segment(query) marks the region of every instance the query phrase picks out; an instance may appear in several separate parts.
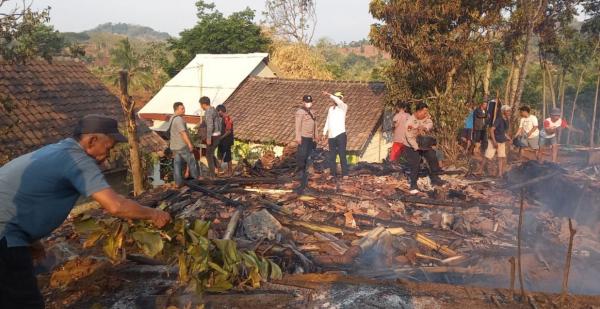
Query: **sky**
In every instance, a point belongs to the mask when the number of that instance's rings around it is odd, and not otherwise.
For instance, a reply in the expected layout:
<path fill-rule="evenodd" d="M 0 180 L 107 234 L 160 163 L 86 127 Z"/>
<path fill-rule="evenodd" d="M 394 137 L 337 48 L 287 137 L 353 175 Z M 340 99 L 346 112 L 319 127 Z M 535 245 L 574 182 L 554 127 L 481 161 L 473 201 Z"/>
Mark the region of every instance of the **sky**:
<path fill-rule="evenodd" d="M 158 31 L 167 32 L 174 37 L 183 30 L 193 27 L 197 21 L 195 4 L 196 0 L 33 0 L 33 8 L 40 9 L 50 6 L 51 24 L 58 30 L 62 32 L 78 32 L 91 29 L 100 24 L 108 22 L 122 22 L 148 26 Z M 370 25 L 375 22 L 368 11 L 369 0 L 317 0 L 317 24 L 314 39 L 325 37 L 337 42 L 346 42 L 355 41 L 367 38 Z M 227 15 L 233 12 L 242 10 L 248 7 L 256 11 L 257 22 L 261 19 L 265 4 L 265 0 L 213 0 L 217 9 Z"/>

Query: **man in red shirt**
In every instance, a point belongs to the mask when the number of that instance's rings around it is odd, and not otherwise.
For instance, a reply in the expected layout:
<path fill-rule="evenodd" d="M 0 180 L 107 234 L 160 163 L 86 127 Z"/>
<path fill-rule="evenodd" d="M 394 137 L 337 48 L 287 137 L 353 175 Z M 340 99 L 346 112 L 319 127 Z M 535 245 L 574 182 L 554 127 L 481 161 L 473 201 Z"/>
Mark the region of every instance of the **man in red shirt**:
<path fill-rule="evenodd" d="M 231 118 L 227 113 L 224 105 L 218 105 L 216 109 L 223 122 L 221 135 L 221 139 L 218 146 L 217 153 L 218 159 L 223 162 L 227 163 L 227 176 L 232 176 L 233 172 L 232 165 L 232 147 L 234 143 L 233 126 L 233 122 Z M 221 171 L 221 164 L 219 164 L 218 170 Z"/>
<path fill-rule="evenodd" d="M 550 113 L 550 117 L 545 119 L 543 123 L 543 129 L 540 133 L 540 137 L 538 155 L 538 161 L 542 162 L 543 156 L 543 150 L 548 146 L 550 146 L 552 150 L 552 162 L 558 163 L 558 152 L 559 148 L 558 139 L 558 132 L 562 129 L 570 129 L 577 132 L 582 132 L 582 131 L 573 127 L 568 125 L 567 121 L 561 118 L 562 111 L 558 108 L 553 108 Z"/>

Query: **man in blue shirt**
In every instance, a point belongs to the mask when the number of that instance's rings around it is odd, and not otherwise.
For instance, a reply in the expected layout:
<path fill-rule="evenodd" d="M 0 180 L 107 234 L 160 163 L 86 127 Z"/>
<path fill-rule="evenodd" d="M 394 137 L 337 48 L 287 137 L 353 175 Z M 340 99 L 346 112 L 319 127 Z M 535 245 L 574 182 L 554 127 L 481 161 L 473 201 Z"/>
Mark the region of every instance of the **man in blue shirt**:
<path fill-rule="evenodd" d="M 110 214 L 122 218 L 151 220 L 156 227 L 162 227 L 171 220 L 169 214 L 160 210 L 142 206 L 117 194 L 107 183 L 97 164 L 108 158 L 110 149 L 118 142 L 124 142 L 128 140 L 119 133 L 117 121 L 108 117 L 97 115 L 89 115 L 80 120 L 75 130 L 73 138 L 68 138 L 16 158 L 0 168 L 0 308 L 44 308 L 44 302 L 37 286 L 37 282 L 33 272 L 33 262 L 32 249 L 41 247 L 39 240 L 47 236 L 65 220 L 78 199 L 82 195 L 93 198 Z"/>
<path fill-rule="evenodd" d="M 469 151 L 470 150 L 473 134 L 473 127 L 474 119 L 473 121 L 474 114 L 474 110 L 471 110 L 470 112 L 465 119 L 464 123 L 464 127 L 461 133 L 461 140 L 464 144 L 465 145 L 465 149 Z"/>

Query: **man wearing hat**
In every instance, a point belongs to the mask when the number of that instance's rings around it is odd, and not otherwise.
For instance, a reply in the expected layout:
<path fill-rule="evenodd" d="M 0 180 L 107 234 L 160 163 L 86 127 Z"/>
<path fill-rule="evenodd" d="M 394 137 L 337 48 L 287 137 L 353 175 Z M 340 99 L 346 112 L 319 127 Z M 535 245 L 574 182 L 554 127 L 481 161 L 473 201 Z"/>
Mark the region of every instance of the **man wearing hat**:
<path fill-rule="evenodd" d="M 557 163 L 558 161 L 558 152 L 559 148 L 558 141 L 558 132 L 562 129 L 570 129 L 577 132 L 582 132 L 582 131 L 573 127 L 568 125 L 567 121 L 561 118 L 562 111 L 558 108 L 553 108 L 550 113 L 550 117 L 544 120 L 543 124 L 543 128 L 540 134 L 539 146 L 538 155 L 538 161 L 542 162 L 543 156 L 543 148 L 550 146 L 552 150 L 552 162 Z"/>
<path fill-rule="evenodd" d="M 316 117 L 312 109 L 313 99 L 311 95 L 303 95 L 303 105 L 296 110 L 295 117 L 295 141 L 298 145 L 297 155 L 297 168 L 300 178 L 300 185 L 295 190 L 297 193 L 302 194 L 306 188 L 308 183 L 308 168 L 310 155 L 316 146 L 315 140 L 316 138 Z"/>
<path fill-rule="evenodd" d="M 328 138 L 329 152 L 329 157 L 330 173 L 331 177 L 337 177 L 337 170 L 336 157 L 339 155 L 341 165 L 341 169 L 343 178 L 348 178 L 348 167 L 346 155 L 347 138 L 345 126 L 345 122 L 348 106 L 343 101 L 343 93 L 338 91 L 333 94 L 323 91 L 323 94 L 330 97 L 332 103 L 328 110 L 327 116 L 323 131 L 323 137 Z"/>
<path fill-rule="evenodd" d="M 169 214 L 157 209 L 145 207 L 116 193 L 107 183 L 98 165 L 107 159 L 110 149 L 118 142 L 127 142 L 126 138 L 119 133 L 116 120 L 100 115 L 90 115 L 81 119 L 75 129 L 73 137 L 46 146 L 12 160 L 0 168 L 0 308 L 44 308 L 44 302 L 33 271 L 34 252 L 43 255 L 43 248 L 39 241 L 61 225 L 81 195 L 93 198 L 111 215 L 122 218 L 151 220 L 156 227 L 162 227 L 171 220 Z"/>

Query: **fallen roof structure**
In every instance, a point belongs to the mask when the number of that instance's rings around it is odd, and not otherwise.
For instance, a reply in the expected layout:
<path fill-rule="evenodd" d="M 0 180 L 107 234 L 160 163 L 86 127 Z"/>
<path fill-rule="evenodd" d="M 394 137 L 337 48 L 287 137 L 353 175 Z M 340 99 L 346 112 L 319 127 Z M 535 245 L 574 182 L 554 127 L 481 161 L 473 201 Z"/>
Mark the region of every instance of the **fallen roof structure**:
<path fill-rule="evenodd" d="M 448 186 L 429 191 L 427 178 L 420 179 L 419 185 L 426 193 L 409 197 L 407 181 L 401 176 L 402 168 L 396 165 L 359 163 L 352 168 L 350 179 L 337 182 L 328 181 L 320 171 L 324 164 L 318 156 L 308 195 L 298 196 L 291 193 L 292 183 L 289 176 L 294 167 L 294 153 L 288 150 L 285 157 L 270 163 L 268 168 L 241 164 L 236 178 L 213 181 L 192 181 L 183 189 L 162 187 L 139 198 L 142 204 L 167 210 L 176 218 L 184 220 L 202 220 L 211 224 L 206 233 L 211 242 L 220 243 L 229 235 L 239 249 L 249 250 L 276 263 L 285 274 L 282 279 L 262 281 L 259 288 L 249 288 L 244 284 L 232 286 L 229 292 L 197 294 L 182 287 L 177 275 L 183 265 L 168 250 L 151 258 L 135 253 L 142 251 L 131 242 L 124 241 L 128 258 L 115 266 L 102 257 L 99 245 L 83 251 L 81 245 L 90 246 L 92 236 L 73 229 L 83 219 L 104 217 L 99 210 L 86 210 L 83 216 L 76 214 L 47 240 L 49 255 L 55 258 L 51 273 L 40 277 L 50 309 L 67 306 L 88 307 L 96 304 L 108 307 L 188 306 L 195 305 L 260 308 L 267 306 L 282 306 L 296 308 L 331 306 L 368 308 L 382 306 L 390 308 L 423 307 L 465 308 L 470 307 L 551 308 L 566 300 L 571 308 L 586 308 L 600 303 L 599 296 L 570 295 L 564 299 L 555 293 L 560 291 L 569 235 L 568 220 L 554 215 L 553 208 L 534 200 L 535 194 L 526 194 L 523 201 L 525 210 L 520 257 L 526 294 L 522 296 L 515 286 L 519 219 L 519 198 L 509 188 L 533 190 L 536 183 L 515 178 L 513 183 L 503 184 L 491 179 L 467 179 L 459 174 L 441 176 L 450 182 Z M 572 293 L 597 295 L 600 291 L 597 281 L 600 269 L 596 261 L 600 255 L 600 225 L 578 224 L 573 246 L 569 289 Z M 589 178 L 598 179 L 599 174 L 559 170 L 565 182 L 585 181 Z M 552 164 L 536 166 L 540 175 L 552 175 L 558 171 Z M 167 229 L 162 238 L 166 249 L 178 242 Z M 592 213 L 598 206 L 588 205 Z M 514 170 L 531 168 L 525 165 Z"/>

